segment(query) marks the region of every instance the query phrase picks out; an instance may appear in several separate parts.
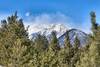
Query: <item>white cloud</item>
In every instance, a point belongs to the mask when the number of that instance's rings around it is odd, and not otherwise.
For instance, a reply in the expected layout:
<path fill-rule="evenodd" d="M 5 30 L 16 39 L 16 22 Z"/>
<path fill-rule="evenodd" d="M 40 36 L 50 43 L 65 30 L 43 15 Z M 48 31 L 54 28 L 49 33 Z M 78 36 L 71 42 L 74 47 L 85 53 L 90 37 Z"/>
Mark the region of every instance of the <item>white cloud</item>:
<path fill-rule="evenodd" d="M 65 25 L 68 28 L 71 29 L 71 28 L 76 28 L 76 29 L 79 29 L 87 33 L 90 33 L 91 31 L 90 31 L 91 23 L 88 21 L 85 22 L 83 21 L 83 22 L 78 22 L 78 23 L 77 22 L 74 22 L 74 20 L 71 17 L 59 12 L 58 13 L 51 13 L 51 14 L 48 14 L 48 13 L 43 13 L 36 16 L 33 16 L 32 15 L 28 17 L 29 19 L 28 21 L 25 21 L 26 22 L 25 25 L 27 26 L 28 25 L 38 24 L 39 25 L 40 24 L 41 25 L 41 24 L 62 24 Z M 87 24 L 86 22 L 88 22 Z M 84 23 L 83 23 L 84 22 Z M 80 23 L 80 24 L 79 24 Z"/>
<path fill-rule="evenodd" d="M 65 14 L 59 13 L 59 12 L 54 14 L 54 13 L 48 14 L 47 13 L 44 13 L 36 16 L 30 16 L 27 18 L 28 19 L 28 21 L 25 21 L 26 22 L 25 25 L 32 25 L 32 24 L 63 24 L 66 25 L 68 28 L 71 28 L 73 26 L 73 21 L 72 20 L 71 17 L 67 16 Z M 28 18 L 30 18 L 28 19 Z M 30 19 L 30 20 L 29 20 Z"/>
<path fill-rule="evenodd" d="M 80 24 L 79 25 L 73 21 L 73 19 L 71 17 L 59 12 L 57 13 L 50 13 L 52 14 L 44 13 L 40 14 L 36 16 L 35 14 L 35 16 L 29 12 L 28 12 L 24 15 L 26 15 L 26 18 L 23 18 L 25 23 L 24 22 L 25 26 L 36 24 L 40 25 L 38 24 L 62 24 L 66 26 L 66 27 L 70 29 L 70 28 L 74 28 L 79 29 L 87 33 L 91 32 L 90 31 L 90 23 L 86 23 Z M 0 21 L 7 18 L 7 17 L 13 15 L 11 14 L 0 14 Z M 20 14 L 19 14 L 20 16 L 22 15 Z M 28 19 L 28 20 L 27 21 L 27 19 Z M 89 21 L 88 20 L 88 22 L 89 22 Z"/>

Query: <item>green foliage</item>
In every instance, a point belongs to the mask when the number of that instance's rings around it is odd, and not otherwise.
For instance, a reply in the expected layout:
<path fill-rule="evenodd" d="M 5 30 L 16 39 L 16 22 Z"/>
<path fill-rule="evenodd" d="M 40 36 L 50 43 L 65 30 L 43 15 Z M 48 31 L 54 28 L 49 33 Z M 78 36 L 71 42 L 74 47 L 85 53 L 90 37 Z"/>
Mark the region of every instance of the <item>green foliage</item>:
<path fill-rule="evenodd" d="M 95 12 L 91 12 L 90 16 L 91 15 L 92 31 L 93 33 L 91 37 L 90 38 L 91 42 L 88 48 L 89 49 L 85 49 L 82 53 L 81 51 L 80 59 L 77 64 L 76 67 L 99 67 L 100 65 L 100 35 L 99 37 L 100 33 L 100 27 L 96 22 L 96 17 Z"/>
<path fill-rule="evenodd" d="M 51 35 L 51 39 L 49 48 L 55 51 L 55 53 L 57 49 L 58 51 L 60 48 L 57 37 L 56 36 L 56 32 L 54 30 Z"/>
<path fill-rule="evenodd" d="M 92 39 L 92 44 L 90 46 L 90 50 L 89 54 L 91 59 L 90 61 L 92 64 L 91 63 L 92 67 L 99 67 L 100 65 L 100 49 L 99 51 L 100 47 L 100 35 L 99 37 L 100 33 L 100 26 L 98 25 L 94 25 L 95 27 L 96 32 L 94 32 L 94 36 L 95 34 L 93 41 Z M 96 21 L 95 24 L 97 24 Z M 96 15 L 95 14 L 95 16 L 96 16 Z M 93 17 L 93 16 L 92 15 L 92 17 Z M 92 27 L 93 27 L 93 26 L 92 25 Z"/>
<path fill-rule="evenodd" d="M 34 40 L 30 40 L 28 36 L 27 29 L 26 31 L 22 20 L 23 19 L 18 19 L 17 12 L 15 14 L 7 18 L 7 20 L 3 20 L 1 21 L 0 34 L 0 65 L 7 67 L 99 67 L 100 65 L 100 31 L 100 27 L 96 22 L 96 16 L 95 12 L 91 12 L 90 14 L 91 18 L 92 30 L 93 34 L 89 34 L 89 40 L 90 38 L 88 45 L 83 45 L 85 46 L 80 45 L 80 41 L 76 35 L 76 37 L 73 46 L 70 42 L 69 32 L 67 32 L 65 38 L 64 43 L 64 47 L 60 47 L 58 41 L 57 37 L 56 36 L 56 32 L 52 32 L 51 39 L 48 41 L 46 37 L 46 36 L 38 34 Z"/>
<path fill-rule="evenodd" d="M 37 49 L 39 51 L 43 51 L 47 49 L 48 47 L 48 42 L 47 38 L 43 35 L 37 34 L 37 35 L 34 41 L 34 45 L 35 49 Z"/>
<path fill-rule="evenodd" d="M 96 22 L 96 17 L 95 12 L 92 11 L 90 14 L 91 17 L 92 29 L 94 35 L 96 33 L 98 28 L 98 24 Z"/>
<path fill-rule="evenodd" d="M 28 34 L 25 29 L 23 23 L 21 19 L 18 20 L 17 18 L 17 14 L 16 12 L 14 16 L 13 14 L 10 18 L 9 16 L 7 21 L 5 20 L 4 20 L 0 23 L 2 23 L 0 30 L 0 47 L 1 45 L 0 50 L 0 64 L 8 67 L 19 67 L 20 65 L 24 65 L 22 64 L 26 61 L 25 56 L 26 58 L 25 52 L 26 54 L 27 47 L 30 43 L 29 44 Z"/>

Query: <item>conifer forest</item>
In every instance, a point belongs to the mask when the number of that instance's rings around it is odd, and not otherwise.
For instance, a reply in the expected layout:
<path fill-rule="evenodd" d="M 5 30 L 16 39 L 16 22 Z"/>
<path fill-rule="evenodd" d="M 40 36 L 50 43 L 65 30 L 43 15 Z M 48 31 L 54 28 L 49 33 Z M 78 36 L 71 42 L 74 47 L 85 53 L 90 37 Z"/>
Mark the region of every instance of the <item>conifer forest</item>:
<path fill-rule="evenodd" d="M 100 26 L 96 21 L 96 13 L 92 11 L 91 13 L 90 11 L 90 15 L 91 31 L 93 31 L 89 34 L 87 34 L 88 38 L 88 43 L 84 44 L 84 46 L 83 47 L 80 43 L 80 41 L 76 35 L 73 46 L 70 42 L 69 32 L 66 32 L 66 35 L 64 39 L 63 47 L 60 46 L 62 45 L 59 45 L 58 39 L 56 35 L 56 33 L 54 30 L 51 34 L 51 37 L 49 41 L 45 35 L 37 34 L 34 40 L 33 39 L 29 39 L 28 32 L 27 33 L 28 27 L 26 29 L 24 25 L 23 19 L 19 19 L 18 15 L 17 17 L 17 13 L 16 11 L 13 15 L 9 16 L 3 20 L 1 21 L 0 32 L 0 65 L 3 67 L 100 67 Z"/>

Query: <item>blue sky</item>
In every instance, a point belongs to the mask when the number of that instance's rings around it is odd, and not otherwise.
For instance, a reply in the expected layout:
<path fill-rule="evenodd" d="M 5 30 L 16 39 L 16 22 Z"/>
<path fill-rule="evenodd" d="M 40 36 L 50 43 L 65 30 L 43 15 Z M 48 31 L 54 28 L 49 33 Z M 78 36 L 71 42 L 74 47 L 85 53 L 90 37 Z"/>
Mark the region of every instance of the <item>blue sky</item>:
<path fill-rule="evenodd" d="M 25 23 L 29 24 L 27 23 L 32 22 L 33 19 L 33 22 L 35 17 L 36 19 L 39 18 L 41 19 L 41 15 L 44 20 L 45 17 L 47 21 L 49 16 L 49 19 L 52 19 L 49 21 L 52 21 L 52 23 L 56 23 L 54 22 L 56 17 L 56 22 L 58 22 L 58 21 L 62 23 L 62 21 L 64 21 L 63 23 L 72 25 L 73 27 L 82 29 L 83 30 L 87 32 L 89 32 L 90 28 L 90 18 L 89 14 L 91 11 L 95 11 L 97 15 L 97 22 L 99 22 L 100 20 L 99 21 L 100 15 L 100 0 L 1 0 L 0 3 L 0 19 L 5 18 L 5 16 L 7 16 L 15 12 L 16 11 L 18 11 L 18 13 L 20 16 L 21 17 L 25 20 L 23 21 L 28 21 Z M 41 21 L 40 23 L 42 23 Z M 52 18 L 53 17 L 55 18 Z"/>

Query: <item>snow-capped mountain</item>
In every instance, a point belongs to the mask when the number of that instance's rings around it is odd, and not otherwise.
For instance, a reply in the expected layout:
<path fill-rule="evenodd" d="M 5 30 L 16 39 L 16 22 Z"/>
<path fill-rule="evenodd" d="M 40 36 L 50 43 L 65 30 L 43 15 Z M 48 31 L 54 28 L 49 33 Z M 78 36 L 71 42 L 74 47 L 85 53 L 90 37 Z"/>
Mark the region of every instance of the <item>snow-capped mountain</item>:
<path fill-rule="evenodd" d="M 77 36 L 80 41 L 81 46 L 83 46 L 87 44 L 88 42 L 88 35 L 82 31 L 81 31 L 77 29 L 71 29 L 67 31 L 68 32 L 71 44 L 73 45 L 76 37 Z M 64 44 L 64 41 L 66 34 L 66 31 L 63 35 L 58 38 L 59 42 L 60 45 Z"/>
<path fill-rule="evenodd" d="M 33 24 L 32 26 L 31 24 L 28 30 L 30 38 L 34 37 L 36 33 L 38 33 L 43 34 L 47 36 L 51 34 L 52 31 L 56 31 L 57 35 L 57 39 L 58 38 L 66 32 L 67 29 L 68 31 L 68 28 L 62 24 Z"/>
<path fill-rule="evenodd" d="M 77 29 L 69 29 L 65 26 L 62 24 L 34 24 L 30 26 L 28 30 L 30 39 L 33 38 L 33 40 L 35 36 L 36 38 L 37 33 L 44 34 L 46 37 L 47 35 L 47 37 L 49 41 L 50 37 L 52 31 L 56 31 L 58 40 L 59 40 L 59 43 L 60 45 L 64 44 L 64 40 L 65 38 L 66 32 L 69 32 L 69 36 L 70 38 L 71 44 L 74 44 L 75 37 L 77 36 L 80 41 L 81 45 L 83 45 L 87 43 L 88 41 L 88 35 L 85 33 Z"/>

